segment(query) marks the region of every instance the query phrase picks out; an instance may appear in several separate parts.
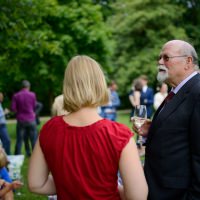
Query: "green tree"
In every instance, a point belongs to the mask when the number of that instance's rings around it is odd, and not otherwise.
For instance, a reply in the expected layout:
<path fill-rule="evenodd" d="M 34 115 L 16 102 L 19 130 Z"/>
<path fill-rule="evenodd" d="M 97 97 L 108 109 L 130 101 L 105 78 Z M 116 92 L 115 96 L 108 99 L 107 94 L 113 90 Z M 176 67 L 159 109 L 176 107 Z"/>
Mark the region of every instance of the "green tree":
<path fill-rule="evenodd" d="M 117 0 L 92 0 L 93 2 L 93 3 L 101 5 L 101 10 L 103 14 L 104 18 L 104 20 L 108 20 L 106 19 L 111 15 L 113 15 L 113 10 L 111 6 L 112 3 L 116 1 Z"/>
<path fill-rule="evenodd" d="M 179 22 L 182 18 L 182 16 L 185 11 L 184 6 L 173 4 L 168 0 L 162 1 L 164 0 L 118 0 L 113 6 L 115 13 L 108 21 L 109 26 L 113 27 L 113 32 L 116 42 L 115 46 L 116 48 L 115 54 L 113 59 L 115 64 L 115 68 L 113 72 L 113 76 L 118 81 L 121 94 L 125 94 L 129 89 L 133 79 L 142 74 L 148 75 L 151 85 L 155 84 L 156 80 L 156 71 L 157 59 L 161 46 L 168 40 L 177 38 L 182 39 L 186 39 L 187 37 L 185 30 L 181 27 Z"/>
<path fill-rule="evenodd" d="M 101 11 L 101 6 L 93 4 L 90 0 L 76 1 L 39 0 L 6 0 L 0 2 L 0 37 L 2 42 L 0 44 L 0 72 L 1 76 L 0 83 L 0 89 L 7 92 L 10 97 L 15 90 L 19 89 L 20 83 L 22 79 L 28 79 L 32 84 L 32 88 L 37 94 L 39 100 L 45 103 L 46 108 L 49 108 L 54 96 L 61 92 L 64 71 L 67 63 L 72 56 L 79 54 L 86 54 L 99 61 L 106 71 L 109 67 L 109 56 L 112 52 L 112 46 L 109 38 L 110 36 L 109 30 L 104 23 Z"/>
<path fill-rule="evenodd" d="M 200 1 L 198 0 L 177 0 L 176 2 L 172 1 L 172 3 L 177 3 L 175 4 L 182 5 L 185 9 L 185 11 L 183 15 L 183 19 L 180 23 L 181 25 L 185 30 L 188 36 L 188 41 L 192 43 L 195 47 L 199 56 L 200 56 L 200 36 L 199 38 L 200 32 L 200 28 L 199 30 L 200 22 L 200 11 L 199 13 L 200 7 Z"/>

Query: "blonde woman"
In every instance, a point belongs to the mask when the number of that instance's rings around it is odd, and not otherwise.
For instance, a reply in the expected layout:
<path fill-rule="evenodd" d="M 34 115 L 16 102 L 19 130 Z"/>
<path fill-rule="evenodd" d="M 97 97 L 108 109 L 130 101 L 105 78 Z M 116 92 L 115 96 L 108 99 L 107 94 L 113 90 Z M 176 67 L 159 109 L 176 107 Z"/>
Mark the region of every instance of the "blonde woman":
<path fill-rule="evenodd" d="M 65 72 L 63 88 L 64 100 L 64 109 L 68 111 L 69 115 L 58 116 L 54 117 L 45 124 L 42 129 L 30 160 L 28 178 L 28 182 L 30 191 L 40 194 L 57 194 L 58 200 L 77 200 L 81 199 L 110 200 L 130 199 L 143 200 L 147 199 L 147 185 L 137 151 L 136 145 L 133 139 L 131 131 L 124 125 L 100 117 L 97 111 L 97 107 L 108 103 L 108 91 L 104 75 L 98 63 L 88 56 L 76 56 L 70 60 Z M 117 174 L 119 168 L 124 184 L 124 188 L 117 183 Z"/>

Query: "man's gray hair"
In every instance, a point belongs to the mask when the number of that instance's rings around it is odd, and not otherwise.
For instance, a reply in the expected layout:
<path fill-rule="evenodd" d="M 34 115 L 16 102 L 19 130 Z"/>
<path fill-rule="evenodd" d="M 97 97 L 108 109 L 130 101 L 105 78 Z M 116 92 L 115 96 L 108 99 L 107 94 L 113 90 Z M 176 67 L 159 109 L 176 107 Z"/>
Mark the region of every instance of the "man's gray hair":
<path fill-rule="evenodd" d="M 22 83 L 22 87 L 25 88 L 29 88 L 31 84 L 30 83 L 28 80 L 23 80 Z"/>
<path fill-rule="evenodd" d="M 181 50 L 183 54 L 183 55 L 187 55 L 192 56 L 193 62 L 195 69 L 199 69 L 198 59 L 198 55 L 197 55 L 196 51 L 192 45 L 186 42 L 185 41 Z"/>

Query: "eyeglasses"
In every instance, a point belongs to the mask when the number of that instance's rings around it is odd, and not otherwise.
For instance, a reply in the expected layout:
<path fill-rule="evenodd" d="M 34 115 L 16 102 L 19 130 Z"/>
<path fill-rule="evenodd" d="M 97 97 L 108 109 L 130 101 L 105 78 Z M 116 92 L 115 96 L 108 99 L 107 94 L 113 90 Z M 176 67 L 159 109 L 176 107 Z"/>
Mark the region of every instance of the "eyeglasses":
<path fill-rule="evenodd" d="M 163 54 L 165 55 L 160 55 L 158 58 L 158 62 L 161 58 L 162 60 L 163 58 L 164 62 L 168 62 L 170 60 L 168 59 L 179 57 L 188 57 L 186 55 L 174 56 L 170 56 Z"/>

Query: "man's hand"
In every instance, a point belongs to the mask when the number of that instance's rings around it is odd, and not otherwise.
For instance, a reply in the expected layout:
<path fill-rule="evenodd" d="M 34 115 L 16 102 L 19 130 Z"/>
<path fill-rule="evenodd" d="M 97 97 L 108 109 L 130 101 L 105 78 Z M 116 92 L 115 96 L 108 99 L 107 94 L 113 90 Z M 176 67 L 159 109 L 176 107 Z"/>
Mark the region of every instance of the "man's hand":
<path fill-rule="evenodd" d="M 146 119 L 144 123 L 140 128 L 135 125 L 134 121 L 135 121 L 134 117 L 132 117 L 131 120 L 133 122 L 133 126 L 132 127 L 133 131 L 137 133 L 139 135 L 146 137 L 148 134 L 149 129 L 151 124 L 151 120 L 150 119 Z"/>

